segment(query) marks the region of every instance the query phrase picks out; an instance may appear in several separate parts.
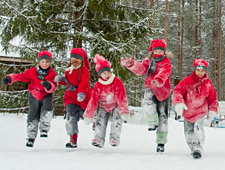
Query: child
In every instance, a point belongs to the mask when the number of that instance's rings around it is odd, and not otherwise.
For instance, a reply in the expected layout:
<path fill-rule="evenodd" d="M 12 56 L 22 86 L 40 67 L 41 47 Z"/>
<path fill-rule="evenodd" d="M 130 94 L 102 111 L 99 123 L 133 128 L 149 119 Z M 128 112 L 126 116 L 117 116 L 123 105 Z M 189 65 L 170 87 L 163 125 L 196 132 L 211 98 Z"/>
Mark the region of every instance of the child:
<path fill-rule="evenodd" d="M 158 144 L 156 151 L 159 152 L 164 152 L 164 146 L 167 141 L 168 127 L 168 107 L 169 97 L 171 90 L 170 78 L 169 77 L 171 73 L 172 69 L 171 63 L 167 56 L 166 49 L 166 44 L 165 40 L 161 39 L 157 39 L 152 41 L 149 50 L 149 57 L 145 58 L 141 63 L 134 60 L 132 58 L 126 59 L 125 58 L 121 59 L 121 65 L 126 67 L 134 73 L 140 76 L 146 75 L 145 82 L 145 90 L 144 97 L 142 105 L 143 112 L 147 115 L 148 125 L 148 130 L 153 131 L 157 129 L 157 134 L 156 143 Z"/>
<path fill-rule="evenodd" d="M 205 138 L 204 130 L 203 128 L 205 115 L 209 114 L 209 117 L 213 117 L 216 114 L 218 105 L 217 94 L 212 83 L 208 77 L 206 70 L 209 64 L 205 60 L 201 59 L 195 59 L 193 65 L 194 69 L 195 69 L 191 75 L 187 77 L 176 86 L 173 92 L 173 104 L 175 105 L 175 109 L 178 115 L 179 116 L 183 115 L 184 119 L 184 132 L 186 139 L 188 145 L 194 158 L 201 158 L 203 145 Z"/>
<path fill-rule="evenodd" d="M 94 63 L 96 64 L 95 68 L 99 76 L 98 82 L 94 86 L 91 99 L 90 100 L 84 114 L 84 120 L 86 124 L 89 124 L 94 117 L 96 109 L 97 110 L 96 117 L 96 122 L 94 139 L 92 141 L 92 145 L 101 148 L 103 147 L 105 142 L 106 128 L 110 117 L 111 117 L 111 121 L 110 144 L 113 146 L 118 146 L 120 142 L 120 137 L 122 126 L 122 120 L 126 121 L 129 115 L 128 104 L 125 89 L 123 84 L 121 80 L 114 75 L 111 70 L 111 66 L 109 62 L 103 57 L 97 54 L 96 54 L 94 58 Z"/>
<path fill-rule="evenodd" d="M 39 127 L 40 131 L 40 137 L 47 137 L 50 127 L 50 123 L 52 118 L 53 112 L 53 92 L 57 89 L 57 85 L 54 81 L 56 74 L 51 67 L 52 55 L 49 51 L 40 51 L 38 54 L 38 67 L 33 67 L 27 70 L 23 73 L 17 74 L 10 74 L 6 76 L 3 80 L 3 84 L 7 84 L 11 85 L 13 83 L 17 81 L 30 82 L 28 89 L 29 93 L 28 98 L 29 104 L 29 108 L 27 120 L 27 137 L 28 135 L 26 146 L 29 147 L 33 147 L 34 142 L 36 138 L 38 131 L 38 123 L 41 122 Z"/>
<path fill-rule="evenodd" d="M 67 85 L 68 87 L 64 95 L 64 105 L 66 108 L 67 113 L 66 118 L 66 130 L 68 135 L 70 135 L 70 141 L 66 144 L 65 148 L 76 148 L 77 146 L 78 130 L 78 122 L 80 118 L 80 115 L 82 118 L 83 113 L 87 106 L 87 104 L 91 96 L 91 90 L 89 82 L 89 64 L 86 52 L 81 48 L 75 48 L 71 50 L 70 57 L 70 64 L 65 73 L 65 77 L 63 76 L 56 76 L 55 81 L 55 82 L 59 82 L 60 85 Z"/>

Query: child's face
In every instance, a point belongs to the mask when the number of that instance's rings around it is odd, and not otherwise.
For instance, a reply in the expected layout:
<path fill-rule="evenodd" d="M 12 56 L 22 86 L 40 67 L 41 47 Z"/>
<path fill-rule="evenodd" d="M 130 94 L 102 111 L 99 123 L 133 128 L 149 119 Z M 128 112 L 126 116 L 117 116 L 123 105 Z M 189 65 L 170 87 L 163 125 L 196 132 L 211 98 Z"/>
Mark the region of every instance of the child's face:
<path fill-rule="evenodd" d="M 39 63 L 39 65 L 42 69 L 46 69 L 50 67 L 51 62 L 50 61 L 46 59 L 42 59 Z"/>
<path fill-rule="evenodd" d="M 72 63 L 74 67 L 78 67 L 82 62 L 82 60 L 72 57 L 71 60 L 71 65 Z"/>
<path fill-rule="evenodd" d="M 105 80 L 108 80 L 112 75 L 112 73 L 108 71 L 103 71 L 105 72 L 102 72 L 100 76 Z"/>
<path fill-rule="evenodd" d="M 198 77 L 202 78 L 206 73 L 205 69 L 196 69 L 195 72 Z"/>
<path fill-rule="evenodd" d="M 160 55 L 164 55 L 164 51 L 159 49 L 156 50 L 155 51 L 154 49 L 153 54 Z"/>

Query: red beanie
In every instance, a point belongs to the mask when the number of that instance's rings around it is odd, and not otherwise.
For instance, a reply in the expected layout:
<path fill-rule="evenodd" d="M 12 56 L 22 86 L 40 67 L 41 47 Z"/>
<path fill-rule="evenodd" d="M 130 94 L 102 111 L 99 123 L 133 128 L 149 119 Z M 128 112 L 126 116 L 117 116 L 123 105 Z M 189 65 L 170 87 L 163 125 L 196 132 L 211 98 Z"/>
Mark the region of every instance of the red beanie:
<path fill-rule="evenodd" d="M 51 61 L 52 59 L 52 53 L 48 51 L 40 51 L 38 54 L 38 61 L 39 63 L 42 59 L 46 59 Z"/>
<path fill-rule="evenodd" d="M 207 62 L 203 59 L 194 59 L 193 67 L 195 67 L 195 69 L 204 69 L 208 68 L 208 62 Z"/>
<path fill-rule="evenodd" d="M 158 49 L 161 50 L 166 51 L 167 45 L 166 46 L 166 41 L 163 39 L 155 39 L 154 41 L 153 39 L 149 48 L 149 51 L 153 51 Z"/>
<path fill-rule="evenodd" d="M 111 65 L 104 57 L 99 55 L 100 54 L 96 54 L 93 60 L 96 65 L 95 68 L 99 75 L 101 75 L 102 72 L 107 71 L 111 72 Z"/>
<path fill-rule="evenodd" d="M 88 69 L 90 65 L 89 64 L 88 58 L 86 53 L 84 49 L 80 48 L 75 48 L 71 50 L 70 55 L 71 59 L 73 57 L 81 60 L 84 61 L 84 64 Z"/>

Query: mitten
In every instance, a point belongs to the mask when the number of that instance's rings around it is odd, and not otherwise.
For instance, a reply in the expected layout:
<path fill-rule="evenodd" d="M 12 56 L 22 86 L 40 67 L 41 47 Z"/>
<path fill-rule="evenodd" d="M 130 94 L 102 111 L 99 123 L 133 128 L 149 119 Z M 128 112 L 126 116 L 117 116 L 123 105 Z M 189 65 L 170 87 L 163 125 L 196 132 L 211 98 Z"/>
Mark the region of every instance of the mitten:
<path fill-rule="evenodd" d="M 187 110 L 188 109 L 186 105 L 183 103 L 179 103 L 175 105 L 175 110 L 177 114 L 178 117 L 181 117 L 183 115 L 183 111 L 184 109 Z"/>
<path fill-rule="evenodd" d="M 92 119 L 88 117 L 85 117 L 84 120 L 85 124 L 88 125 L 92 122 Z"/>
<path fill-rule="evenodd" d="M 47 81 L 42 81 L 41 84 L 48 90 L 52 89 L 51 88 L 51 84 Z"/>
<path fill-rule="evenodd" d="M 63 76 L 57 76 L 59 75 L 55 76 L 54 81 L 55 82 L 57 83 L 63 81 L 65 77 Z"/>
<path fill-rule="evenodd" d="M 125 122 L 123 123 L 127 123 L 127 121 L 129 114 L 124 113 L 122 114 L 121 115 L 121 119 Z"/>
<path fill-rule="evenodd" d="M 7 76 L 9 77 L 4 78 L 2 82 L 4 84 L 2 85 L 6 85 L 10 83 L 11 83 L 11 77 Z"/>
<path fill-rule="evenodd" d="M 155 77 L 154 80 L 156 86 L 158 87 L 162 87 L 164 84 L 163 80 L 161 78 Z"/>
<path fill-rule="evenodd" d="M 130 67 L 134 65 L 134 60 L 130 57 L 129 59 L 125 58 L 122 58 L 120 61 L 121 66 L 126 67 Z"/>
<path fill-rule="evenodd" d="M 85 94 L 83 93 L 78 93 L 77 96 L 77 100 L 78 102 L 82 102 L 85 98 Z"/>

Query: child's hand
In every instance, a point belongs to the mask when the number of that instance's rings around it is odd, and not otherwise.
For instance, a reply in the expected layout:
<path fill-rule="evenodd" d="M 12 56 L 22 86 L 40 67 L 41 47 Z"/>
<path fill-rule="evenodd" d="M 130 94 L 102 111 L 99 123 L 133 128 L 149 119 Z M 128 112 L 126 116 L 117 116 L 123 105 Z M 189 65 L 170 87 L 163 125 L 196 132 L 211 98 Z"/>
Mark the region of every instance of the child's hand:
<path fill-rule="evenodd" d="M 77 101 L 80 102 L 84 101 L 85 98 L 85 94 L 83 93 L 78 93 L 77 96 Z"/>
<path fill-rule="evenodd" d="M 51 84 L 47 81 L 42 81 L 41 84 L 48 90 L 52 89 L 51 88 Z"/>
<path fill-rule="evenodd" d="M 181 117 L 183 114 L 183 110 L 188 110 L 187 106 L 183 103 L 179 103 L 175 105 L 175 110 L 177 114 L 178 117 Z"/>
<path fill-rule="evenodd" d="M 85 117 L 84 120 L 85 124 L 88 125 L 92 122 L 92 119 L 88 117 Z"/>
<path fill-rule="evenodd" d="M 57 76 L 59 75 L 55 76 L 54 81 L 55 82 L 57 83 L 63 81 L 65 77 L 63 76 Z"/>
<path fill-rule="evenodd" d="M 131 56 L 129 59 L 125 58 L 123 58 L 120 60 L 120 64 L 124 67 L 130 67 L 134 65 L 134 61 Z"/>
<path fill-rule="evenodd" d="M 11 83 L 11 77 L 7 76 L 9 77 L 4 78 L 2 82 L 4 84 L 2 85 L 6 85 L 10 83 Z"/>
<path fill-rule="evenodd" d="M 123 123 L 127 123 L 127 121 L 129 114 L 125 113 L 122 113 L 121 115 L 121 119 L 125 122 Z"/>

